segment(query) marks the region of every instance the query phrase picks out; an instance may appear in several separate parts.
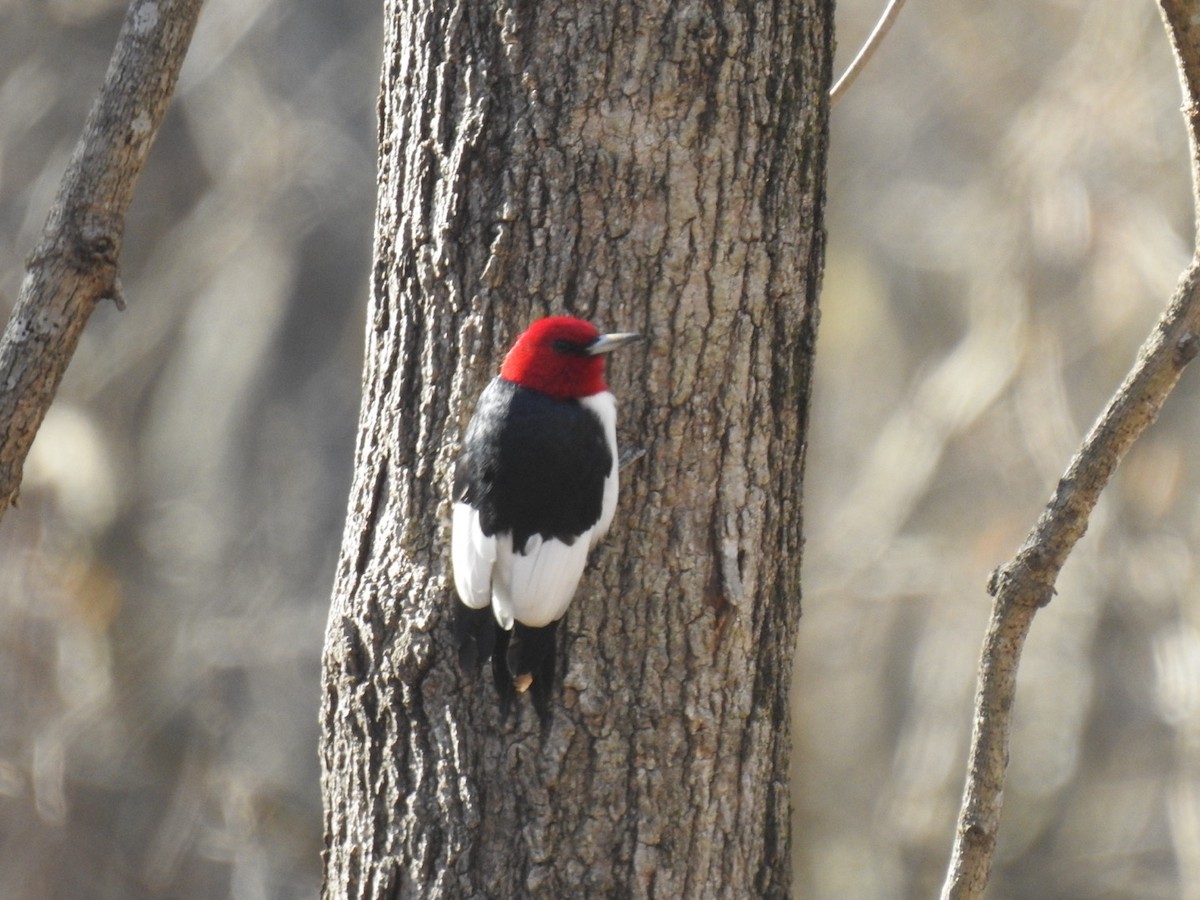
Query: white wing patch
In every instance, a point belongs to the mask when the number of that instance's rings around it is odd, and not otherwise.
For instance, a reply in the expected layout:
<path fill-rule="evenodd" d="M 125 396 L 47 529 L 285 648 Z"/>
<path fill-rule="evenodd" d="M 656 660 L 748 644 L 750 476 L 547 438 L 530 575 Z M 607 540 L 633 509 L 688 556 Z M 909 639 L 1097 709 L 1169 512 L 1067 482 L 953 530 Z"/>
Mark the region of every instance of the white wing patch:
<path fill-rule="evenodd" d="M 493 570 L 497 557 L 497 541 L 495 536 L 489 537 L 484 535 L 480 524 L 478 511 L 467 503 L 457 502 L 453 504 L 452 535 L 452 564 L 456 590 L 463 603 L 472 609 L 483 609 L 492 602 L 492 584 Z"/>
<path fill-rule="evenodd" d="M 570 545 L 556 539 L 544 539 L 536 533 L 527 541 L 525 555 L 514 552 L 511 532 L 503 532 L 491 537 L 485 536 L 480 528 L 478 511 L 466 503 L 454 503 L 452 526 L 452 563 L 456 590 L 463 603 L 474 610 L 492 605 L 497 622 L 506 629 L 511 629 L 515 620 L 532 627 L 543 627 L 565 614 L 586 565 L 592 530 L 584 533 Z"/>
<path fill-rule="evenodd" d="M 500 535 L 493 588 L 493 606 L 498 623 L 510 629 L 514 620 L 532 627 L 543 627 L 563 616 L 570 602 L 586 565 L 590 542 L 590 530 L 570 544 L 554 539 L 544 539 L 538 534 L 529 537 L 524 555 L 514 551 L 510 534 Z"/>

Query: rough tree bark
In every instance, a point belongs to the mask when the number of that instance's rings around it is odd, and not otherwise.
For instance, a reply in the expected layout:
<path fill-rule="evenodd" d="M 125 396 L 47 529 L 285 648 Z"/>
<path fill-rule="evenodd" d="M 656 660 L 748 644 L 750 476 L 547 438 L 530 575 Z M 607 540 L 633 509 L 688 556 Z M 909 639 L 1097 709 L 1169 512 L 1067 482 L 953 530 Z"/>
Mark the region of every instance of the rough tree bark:
<path fill-rule="evenodd" d="M 326 640 L 321 752 L 326 810 L 325 897 L 786 896 L 789 887 L 788 684 L 800 600 L 801 480 L 819 282 L 833 3 L 803 0 L 759 4 L 565 0 L 547 3 L 392 1 L 386 2 L 376 253 L 355 474 Z M 489 678 L 460 671 L 451 640 L 447 542 L 448 472 L 474 398 L 497 367 L 502 350 L 532 317 L 566 310 L 609 328 L 642 331 L 652 340 L 611 362 L 609 379 L 621 403 L 620 436 L 649 452 L 625 473 L 619 516 L 561 628 L 563 686 L 546 731 L 526 704 L 501 722 Z"/>

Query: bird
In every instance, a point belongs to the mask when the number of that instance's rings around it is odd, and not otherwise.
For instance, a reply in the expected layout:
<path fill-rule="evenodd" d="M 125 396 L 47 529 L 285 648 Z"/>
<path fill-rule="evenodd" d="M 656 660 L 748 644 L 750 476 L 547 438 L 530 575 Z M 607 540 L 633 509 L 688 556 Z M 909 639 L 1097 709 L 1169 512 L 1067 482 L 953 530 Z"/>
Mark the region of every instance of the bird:
<path fill-rule="evenodd" d="M 471 670 L 490 659 L 502 711 L 506 716 L 514 698 L 532 688 L 532 701 L 544 724 L 548 718 L 554 676 L 556 630 L 576 592 L 591 551 L 611 527 L 618 499 L 617 405 L 604 377 L 606 355 L 641 339 L 637 333 L 602 333 L 588 321 L 568 316 L 552 316 L 536 320 L 516 339 L 497 374 L 482 391 L 464 435 L 452 481 L 451 556 L 454 585 L 460 602 L 455 627 L 461 664 Z"/>

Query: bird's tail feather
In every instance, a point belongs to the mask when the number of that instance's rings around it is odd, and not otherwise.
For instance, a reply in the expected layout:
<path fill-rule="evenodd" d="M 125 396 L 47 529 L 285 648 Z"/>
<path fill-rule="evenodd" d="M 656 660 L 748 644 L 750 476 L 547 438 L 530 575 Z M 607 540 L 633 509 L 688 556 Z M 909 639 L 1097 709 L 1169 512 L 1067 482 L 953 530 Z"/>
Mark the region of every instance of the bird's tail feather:
<path fill-rule="evenodd" d="M 490 606 L 479 609 L 473 609 L 458 602 L 455 623 L 455 635 L 458 648 L 460 664 L 469 671 L 474 671 L 482 663 L 493 655 L 498 629 Z"/>
<path fill-rule="evenodd" d="M 490 658 L 502 715 L 507 716 L 518 693 L 530 692 L 536 711 L 544 724 L 549 720 L 551 698 L 555 681 L 557 620 L 544 627 L 531 627 L 516 621 L 511 631 L 502 628 L 496 621 L 490 607 L 476 610 L 458 603 L 455 631 L 460 663 L 467 671 L 474 671 Z"/>
<path fill-rule="evenodd" d="M 550 701 L 555 679 L 557 620 L 543 627 L 530 627 L 517 622 L 509 639 L 505 655 L 511 685 L 520 692 L 530 691 L 535 709 L 544 723 L 548 720 L 550 712 Z"/>

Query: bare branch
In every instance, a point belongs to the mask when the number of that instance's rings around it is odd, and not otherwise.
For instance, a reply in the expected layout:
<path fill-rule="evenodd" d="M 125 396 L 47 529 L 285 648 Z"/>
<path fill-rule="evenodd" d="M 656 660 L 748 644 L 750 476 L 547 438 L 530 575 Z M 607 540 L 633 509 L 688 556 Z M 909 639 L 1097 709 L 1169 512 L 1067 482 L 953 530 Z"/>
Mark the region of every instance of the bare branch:
<path fill-rule="evenodd" d="M 0 344 L 0 516 L 18 496 L 24 460 L 76 347 L 83 328 L 97 302 L 108 298 L 123 307 L 118 268 L 126 213 L 146 156 L 165 114 L 202 5 L 202 0 L 131 0 L 99 97 L 93 106 L 64 177 L 39 242 L 28 260 L 19 297 Z"/>
<path fill-rule="evenodd" d="M 1030 534 L 1013 559 L 993 573 L 987 588 L 995 600 L 981 655 L 967 777 L 950 866 L 942 892 L 944 900 L 981 897 L 986 886 L 997 838 L 1008 756 L 1016 677 L 1021 651 L 1036 611 L 1052 599 L 1056 579 L 1072 548 L 1086 531 L 1089 515 L 1121 459 L 1140 434 L 1154 421 L 1185 366 L 1200 352 L 1200 258 L 1194 257 L 1161 319 L 1140 350 L 1134 366 L 1084 440 Z M 1160 0 L 1160 6 L 1176 55 L 1185 97 L 1184 109 L 1192 151 L 1193 188 L 1200 192 L 1200 120 L 1197 90 L 1200 85 L 1200 35 L 1193 24 L 1200 9 L 1198 0 Z"/>
<path fill-rule="evenodd" d="M 904 0 L 890 0 L 864 44 L 847 69 L 832 88 L 830 94 L 830 106 L 835 106 L 860 74 L 891 27 L 904 4 Z"/>

